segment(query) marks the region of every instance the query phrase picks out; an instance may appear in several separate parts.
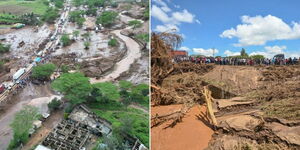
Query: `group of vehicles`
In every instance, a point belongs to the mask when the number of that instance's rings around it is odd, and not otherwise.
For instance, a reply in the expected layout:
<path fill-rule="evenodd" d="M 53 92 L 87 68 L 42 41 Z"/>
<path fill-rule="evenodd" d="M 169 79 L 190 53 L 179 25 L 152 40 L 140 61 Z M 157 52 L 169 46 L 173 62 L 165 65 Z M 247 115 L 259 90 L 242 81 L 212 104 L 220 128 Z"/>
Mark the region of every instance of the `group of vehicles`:
<path fill-rule="evenodd" d="M 31 71 L 33 67 L 37 65 L 37 63 L 41 62 L 48 52 L 49 51 L 51 50 L 51 46 L 53 49 L 53 45 L 57 45 L 59 44 L 59 40 L 56 38 L 59 33 L 60 35 L 63 31 L 63 28 L 65 23 L 67 19 L 68 14 L 68 10 L 70 10 L 70 6 L 67 6 L 64 13 L 61 17 L 58 22 L 57 27 L 54 33 L 50 38 L 51 41 L 46 45 L 45 49 L 37 52 L 36 55 L 36 56 L 31 64 L 24 68 L 20 68 L 16 73 L 14 73 L 11 81 L 5 82 L 0 84 L 0 94 L 3 94 L 6 90 L 11 91 L 14 87 L 23 82 L 23 79 L 27 77 L 27 76 Z M 2 95 L 0 95 L 0 99 L 1 97 L 2 99 Z M 1 103 L 1 99 L 0 100 Z"/>

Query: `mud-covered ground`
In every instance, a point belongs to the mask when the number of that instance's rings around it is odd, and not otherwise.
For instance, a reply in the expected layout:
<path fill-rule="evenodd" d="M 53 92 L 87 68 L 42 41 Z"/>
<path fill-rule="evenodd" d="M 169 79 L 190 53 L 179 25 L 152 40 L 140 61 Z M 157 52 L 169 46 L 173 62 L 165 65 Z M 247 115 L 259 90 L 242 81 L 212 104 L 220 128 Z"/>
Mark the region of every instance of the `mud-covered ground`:
<path fill-rule="evenodd" d="M 167 135 L 170 132 L 174 132 L 180 125 L 181 130 L 197 128 L 188 125 L 186 119 L 193 108 L 201 103 L 201 94 L 195 94 L 196 93 L 201 93 L 201 86 L 208 86 L 209 90 L 212 91 L 212 95 L 214 102 L 213 108 L 217 121 L 217 126 L 212 126 L 209 118 L 198 120 L 207 126 L 207 131 L 200 131 L 194 130 L 193 134 L 183 137 L 183 133 L 179 135 L 181 139 L 181 143 L 166 140 L 166 144 L 175 145 L 174 149 L 184 145 L 191 145 L 193 140 L 188 139 L 192 137 L 197 138 L 196 135 L 200 135 L 207 136 L 208 130 L 214 130 L 214 134 L 208 136 L 210 140 L 205 147 L 209 150 L 232 150 L 261 149 L 276 150 L 289 149 L 293 150 L 300 149 L 300 92 L 299 88 L 300 82 L 300 66 L 257 66 L 253 67 L 249 66 L 220 66 L 214 65 L 213 69 L 208 71 L 202 75 L 195 75 L 196 70 L 192 69 L 188 69 L 181 73 L 174 75 L 169 75 L 162 83 L 162 88 L 168 91 L 161 91 L 165 94 L 172 90 L 174 102 L 162 107 L 174 107 L 179 103 L 185 104 L 194 102 L 194 106 L 188 106 L 186 111 L 183 106 L 177 110 L 173 109 L 166 115 L 163 110 L 158 110 L 162 105 L 152 106 L 152 122 L 157 121 L 155 126 L 152 126 L 152 136 L 161 137 L 167 136 L 171 139 L 174 138 Z M 159 141 L 152 140 L 152 145 L 158 149 L 162 149 Z M 162 128 L 165 126 L 173 123 L 169 120 L 177 120 L 177 123 L 171 128 Z M 185 88 L 194 91 L 194 96 L 191 91 L 184 95 Z M 207 116 L 206 112 L 200 113 L 198 114 L 203 117 Z M 179 83 L 184 87 L 176 88 Z M 197 92 L 195 88 L 200 85 L 200 88 Z M 195 104 L 197 98 L 200 103 Z M 190 84 L 190 80 L 194 85 Z M 184 99 L 180 98 L 187 97 Z"/>
<path fill-rule="evenodd" d="M 57 95 L 55 95 L 51 89 L 49 84 L 45 85 L 39 85 L 29 84 L 27 87 L 26 85 L 24 89 L 19 89 L 17 94 L 11 96 L 6 104 L 2 103 L 1 105 L 0 118 L 0 142 L 1 140 L 0 149 L 2 150 L 6 149 L 9 143 L 13 136 L 13 132 L 9 125 L 12 121 L 14 119 L 14 115 L 19 111 L 26 105 L 29 105 L 34 106 L 38 108 L 40 113 L 42 114 L 43 113 L 48 112 L 48 108 L 47 104 L 55 97 L 60 97 Z"/>

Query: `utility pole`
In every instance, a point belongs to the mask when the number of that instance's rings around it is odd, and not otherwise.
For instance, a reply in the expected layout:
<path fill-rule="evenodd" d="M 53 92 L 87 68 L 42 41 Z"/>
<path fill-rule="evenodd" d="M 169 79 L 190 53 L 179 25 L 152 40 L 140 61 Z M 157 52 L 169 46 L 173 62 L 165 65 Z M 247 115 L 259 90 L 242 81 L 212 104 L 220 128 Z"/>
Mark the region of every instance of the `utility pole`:
<path fill-rule="evenodd" d="M 215 48 L 211 48 L 213 49 L 213 58 L 215 55 Z"/>

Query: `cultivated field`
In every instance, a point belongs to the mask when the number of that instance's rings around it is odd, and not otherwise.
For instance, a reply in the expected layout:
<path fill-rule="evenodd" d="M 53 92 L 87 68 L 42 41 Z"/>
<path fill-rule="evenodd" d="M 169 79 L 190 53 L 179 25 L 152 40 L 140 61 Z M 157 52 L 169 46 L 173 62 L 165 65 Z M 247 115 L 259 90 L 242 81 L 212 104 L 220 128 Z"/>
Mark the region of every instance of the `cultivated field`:
<path fill-rule="evenodd" d="M 0 13 L 11 13 L 17 15 L 23 15 L 21 14 L 32 12 L 36 14 L 43 14 L 46 10 L 48 6 L 44 3 L 46 1 L 44 0 L 27 1 L 19 0 L 0 0 Z"/>

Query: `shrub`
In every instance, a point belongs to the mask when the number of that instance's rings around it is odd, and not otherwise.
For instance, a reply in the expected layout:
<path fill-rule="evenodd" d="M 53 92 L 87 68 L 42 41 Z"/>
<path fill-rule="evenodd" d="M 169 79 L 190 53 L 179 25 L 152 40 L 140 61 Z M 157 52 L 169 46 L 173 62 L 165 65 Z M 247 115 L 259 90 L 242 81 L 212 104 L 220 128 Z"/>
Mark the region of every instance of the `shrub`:
<path fill-rule="evenodd" d="M 118 42 L 114 37 L 113 39 L 111 39 L 108 43 L 108 45 L 113 47 L 117 46 Z"/>

